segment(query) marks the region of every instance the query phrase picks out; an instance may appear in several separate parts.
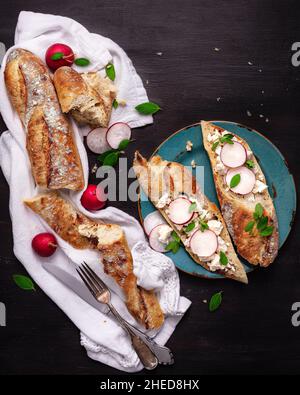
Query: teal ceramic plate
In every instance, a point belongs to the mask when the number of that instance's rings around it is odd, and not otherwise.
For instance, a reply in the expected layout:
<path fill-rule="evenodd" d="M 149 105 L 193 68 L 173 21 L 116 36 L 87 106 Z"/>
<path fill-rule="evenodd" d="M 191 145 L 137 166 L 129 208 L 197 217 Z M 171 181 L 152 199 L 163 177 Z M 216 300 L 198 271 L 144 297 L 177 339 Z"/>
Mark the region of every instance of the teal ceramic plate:
<path fill-rule="evenodd" d="M 280 247 L 283 245 L 291 229 L 296 208 L 296 191 L 293 177 L 289 171 L 286 161 L 278 149 L 266 138 L 255 130 L 233 122 L 223 121 L 211 121 L 215 124 L 245 139 L 249 144 L 259 162 L 262 169 L 266 177 L 270 193 L 274 200 L 277 215 L 279 224 L 279 231 Z M 194 159 L 197 165 L 202 167 L 202 171 L 197 171 L 196 177 L 204 192 L 210 200 L 214 202 L 219 206 L 215 190 L 209 159 L 203 146 L 201 125 L 195 124 L 178 131 L 173 134 L 158 147 L 154 154 L 157 154 L 170 161 L 175 161 L 187 166 L 191 166 L 191 161 Z M 173 260 L 177 268 L 192 275 L 209 278 L 223 278 L 222 275 L 210 272 L 194 262 L 192 258 L 186 252 L 182 246 L 176 254 L 168 253 Z M 141 222 L 151 212 L 155 210 L 155 208 L 142 191 L 139 199 Z M 187 152 L 185 148 L 187 140 L 193 141 L 193 148 L 191 152 Z M 246 260 L 241 259 L 247 272 L 252 271 L 254 267 L 246 263 Z"/>

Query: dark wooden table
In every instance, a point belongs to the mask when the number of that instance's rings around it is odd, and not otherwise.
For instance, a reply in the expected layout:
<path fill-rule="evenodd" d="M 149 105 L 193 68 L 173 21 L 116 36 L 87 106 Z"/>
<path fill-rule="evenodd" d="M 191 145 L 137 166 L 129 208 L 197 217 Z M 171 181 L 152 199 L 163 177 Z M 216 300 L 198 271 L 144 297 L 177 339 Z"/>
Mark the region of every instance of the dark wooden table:
<path fill-rule="evenodd" d="M 299 83 L 300 69 L 291 65 L 291 44 L 300 40 L 300 13 L 296 1 L 254 0 L 213 1 L 209 0 L 135 1 L 105 0 L 65 1 L 26 0 L 26 10 L 65 15 L 75 19 L 91 31 L 107 36 L 119 43 L 129 55 L 143 80 L 149 82 L 147 89 L 150 98 L 162 106 L 163 111 L 156 115 L 154 125 L 132 132 L 137 141 L 127 150 L 130 160 L 137 146 L 145 155 L 150 155 L 157 146 L 174 131 L 202 119 L 217 119 L 237 121 L 257 129 L 274 142 L 286 158 L 298 185 L 300 178 L 299 132 L 300 116 L 299 106 L 300 94 Z M 175 353 L 176 363 L 173 367 L 160 367 L 153 374 L 214 373 L 300 373 L 300 328 L 291 326 L 291 304 L 300 300 L 299 222 L 297 214 L 294 227 L 275 263 L 268 270 L 257 270 L 249 275 L 249 286 L 227 281 L 209 281 L 180 273 L 182 294 L 191 299 L 193 304 L 168 343 Z M 10 374 L 109 374 L 117 371 L 89 359 L 79 343 L 79 332 L 69 320 L 41 290 L 30 293 L 18 289 L 12 281 L 12 274 L 26 272 L 14 256 L 8 203 L 9 189 L 1 174 L 0 187 L 0 215 L 1 249 L 0 300 L 7 305 L 7 327 L 0 327 L 0 372 Z M 13 44 L 14 31 L 19 11 L 25 6 L 22 0 L 1 1 L 0 24 L 0 39 L 9 46 Z M 208 312 L 208 306 L 202 302 L 218 290 L 224 290 L 224 300 L 220 309 L 213 314 Z M 115 205 L 138 218 L 137 204 L 120 202 Z M 95 157 L 90 156 L 91 164 L 95 164 Z M 2 121 L 1 130 L 6 130 Z"/>

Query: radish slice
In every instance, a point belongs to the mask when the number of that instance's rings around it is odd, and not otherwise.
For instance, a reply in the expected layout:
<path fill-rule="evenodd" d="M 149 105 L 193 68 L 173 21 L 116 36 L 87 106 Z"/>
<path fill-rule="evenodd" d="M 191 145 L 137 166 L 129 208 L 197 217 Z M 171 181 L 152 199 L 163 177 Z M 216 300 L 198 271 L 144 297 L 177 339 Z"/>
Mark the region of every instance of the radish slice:
<path fill-rule="evenodd" d="M 191 220 L 194 214 L 194 212 L 190 212 L 189 210 L 191 205 L 191 201 L 184 197 L 179 197 L 174 200 L 169 204 L 168 209 L 168 216 L 171 221 L 175 224 L 179 225 L 183 225 Z"/>
<path fill-rule="evenodd" d="M 165 224 L 162 224 L 158 225 L 152 229 L 149 235 L 149 243 L 152 249 L 158 252 L 166 252 L 166 244 L 163 243 L 159 241 L 159 233 L 160 229 L 162 226 L 166 226 Z"/>
<path fill-rule="evenodd" d="M 247 154 L 245 148 L 240 143 L 236 142 L 232 143 L 234 144 L 228 144 L 228 143 L 223 146 L 220 154 L 220 158 L 224 165 L 231 168 L 236 168 L 241 166 L 246 162 L 247 158 Z"/>
<path fill-rule="evenodd" d="M 153 228 L 157 226 L 158 225 L 165 224 L 165 220 L 164 219 L 158 210 L 157 210 L 153 212 L 152 212 L 145 217 L 143 224 L 144 229 L 146 234 L 149 236 L 149 235 Z"/>
<path fill-rule="evenodd" d="M 101 154 L 111 149 L 106 140 L 106 136 L 107 128 L 96 128 L 91 131 L 88 135 L 86 141 L 88 148 L 93 152 L 99 154 Z"/>
<path fill-rule="evenodd" d="M 244 166 L 237 168 L 228 170 L 228 171 L 225 177 L 226 178 L 226 182 L 230 189 L 235 193 L 245 195 L 249 193 L 253 190 L 256 180 L 255 175 L 250 169 Z M 230 184 L 231 180 L 236 174 L 240 174 L 240 181 L 238 185 L 236 187 L 230 188 Z"/>
<path fill-rule="evenodd" d="M 209 230 L 203 230 L 205 231 L 197 230 L 192 236 L 190 242 L 190 247 L 193 253 L 199 256 L 200 257 L 209 257 L 213 255 L 217 249 L 218 247 L 218 242 L 216 234 L 213 231 Z"/>
<path fill-rule="evenodd" d="M 121 122 L 117 122 L 109 127 L 106 134 L 106 138 L 107 142 L 111 148 L 116 149 L 118 148 L 120 143 L 124 140 L 127 139 L 129 140 L 131 136 L 131 130 L 128 124 Z"/>

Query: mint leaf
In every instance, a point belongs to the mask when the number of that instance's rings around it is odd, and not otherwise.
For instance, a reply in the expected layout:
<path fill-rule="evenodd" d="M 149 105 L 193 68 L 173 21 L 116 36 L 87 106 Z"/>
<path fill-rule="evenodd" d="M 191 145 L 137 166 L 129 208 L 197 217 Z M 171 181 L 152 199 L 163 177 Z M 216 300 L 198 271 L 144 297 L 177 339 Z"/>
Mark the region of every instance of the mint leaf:
<path fill-rule="evenodd" d="M 217 141 L 213 143 L 212 147 L 212 151 L 215 151 L 219 144 L 219 141 Z"/>
<path fill-rule="evenodd" d="M 191 203 L 191 204 L 189 208 L 189 212 L 191 213 L 195 211 L 197 207 L 197 206 L 196 202 L 195 202 Z"/>
<path fill-rule="evenodd" d="M 129 139 L 125 139 L 121 141 L 119 145 L 118 149 L 122 151 L 126 149 L 130 142 L 130 140 Z"/>
<path fill-rule="evenodd" d="M 245 231 L 249 233 L 252 232 L 253 228 L 255 224 L 255 221 L 251 221 L 249 222 L 248 222 L 244 229 Z"/>
<path fill-rule="evenodd" d="M 168 251 L 172 251 L 174 254 L 178 252 L 180 245 L 181 244 L 174 240 L 170 241 L 166 247 L 167 252 Z"/>
<path fill-rule="evenodd" d="M 222 250 L 220 253 L 220 261 L 221 265 L 226 266 L 228 263 L 228 259 L 226 255 Z"/>
<path fill-rule="evenodd" d="M 51 57 L 52 60 L 58 60 L 63 59 L 64 55 L 62 52 L 58 52 L 54 53 Z"/>
<path fill-rule="evenodd" d="M 184 232 L 188 233 L 188 232 L 192 231 L 195 227 L 195 222 L 192 222 L 190 223 L 186 226 L 184 228 Z"/>
<path fill-rule="evenodd" d="M 250 169 L 254 168 L 254 166 L 255 166 L 253 161 L 251 160 L 247 160 L 246 162 L 246 166 Z"/>
<path fill-rule="evenodd" d="M 233 140 L 234 135 L 230 134 L 226 134 L 220 138 L 220 142 L 223 143 L 233 144 L 232 138 Z"/>
<path fill-rule="evenodd" d="M 97 158 L 102 164 L 104 160 L 109 154 L 110 154 L 114 152 L 116 152 L 116 150 L 112 149 L 110 150 L 109 150 L 99 155 Z"/>
<path fill-rule="evenodd" d="M 209 303 L 209 311 L 212 312 L 213 312 L 218 309 L 222 302 L 222 291 L 217 293 L 216 293 L 213 295 L 212 296 Z"/>
<path fill-rule="evenodd" d="M 274 228 L 273 226 L 269 226 L 265 227 L 262 231 L 260 231 L 259 235 L 260 233 L 260 236 L 266 237 L 270 236 L 273 232 Z"/>
<path fill-rule="evenodd" d="M 230 188 L 234 188 L 235 187 L 240 183 L 241 178 L 240 174 L 238 174 L 234 175 L 231 179 L 230 184 Z"/>
<path fill-rule="evenodd" d="M 144 102 L 146 103 L 142 103 L 136 106 L 135 109 L 140 113 L 144 115 L 151 115 L 159 111 L 160 109 L 160 108 L 156 103 L 150 102 Z"/>
<path fill-rule="evenodd" d="M 262 205 L 259 203 L 257 203 L 255 207 L 255 211 L 253 215 L 256 220 L 257 220 L 262 217 L 263 213 L 264 210 Z"/>
<path fill-rule="evenodd" d="M 74 62 L 77 66 L 84 67 L 88 66 L 90 63 L 90 61 L 88 59 L 84 58 L 76 58 Z"/>
<path fill-rule="evenodd" d="M 268 223 L 268 218 L 267 216 L 263 216 L 258 220 L 257 225 L 257 229 L 261 231 L 263 230 L 267 227 Z"/>
<path fill-rule="evenodd" d="M 14 282 L 18 285 L 18 287 L 24 290 L 35 290 L 33 291 L 37 290 L 35 289 L 33 281 L 28 277 L 24 275 L 14 274 L 13 277 Z"/>
<path fill-rule="evenodd" d="M 180 242 L 180 238 L 176 232 L 174 231 L 172 231 L 171 236 L 173 239 L 175 241 L 179 243 Z"/>
<path fill-rule="evenodd" d="M 119 158 L 119 153 L 120 152 L 116 151 L 108 154 L 103 161 L 103 166 L 114 166 L 117 162 Z"/>
<path fill-rule="evenodd" d="M 119 104 L 117 100 L 115 98 L 112 104 L 113 108 L 116 109 L 118 108 Z"/>
<path fill-rule="evenodd" d="M 203 221 L 200 221 L 200 230 L 203 232 L 208 229 L 209 229 L 209 227 L 207 223 Z"/>
<path fill-rule="evenodd" d="M 106 65 L 105 69 L 107 77 L 112 81 L 114 81 L 116 76 L 115 71 L 114 65 L 111 63 L 110 63 Z"/>

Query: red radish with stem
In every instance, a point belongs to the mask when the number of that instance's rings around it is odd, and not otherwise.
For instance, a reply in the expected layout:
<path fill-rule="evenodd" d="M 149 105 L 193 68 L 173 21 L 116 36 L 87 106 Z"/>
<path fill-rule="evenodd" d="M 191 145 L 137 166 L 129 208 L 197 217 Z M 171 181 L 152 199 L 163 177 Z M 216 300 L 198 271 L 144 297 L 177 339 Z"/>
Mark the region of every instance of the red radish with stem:
<path fill-rule="evenodd" d="M 35 252 L 39 255 L 43 257 L 49 257 L 56 251 L 57 247 L 57 241 L 54 235 L 50 233 L 40 233 L 35 236 L 32 240 L 32 247 Z"/>
<path fill-rule="evenodd" d="M 90 132 L 87 136 L 86 142 L 89 149 L 93 152 L 97 154 L 101 154 L 111 149 L 111 148 L 108 144 L 106 138 L 107 128 L 97 128 L 90 131 Z"/>
<path fill-rule="evenodd" d="M 246 150 L 243 145 L 237 142 L 233 142 L 233 144 L 226 143 L 222 148 L 220 155 L 220 158 L 223 164 L 228 167 L 232 168 L 236 168 L 241 166 L 246 162 L 247 158 L 247 154 Z"/>
<path fill-rule="evenodd" d="M 150 213 L 145 217 L 143 224 L 144 229 L 146 234 L 149 236 L 150 232 L 158 225 L 165 224 L 165 220 L 164 219 L 158 210 L 155 211 Z"/>
<path fill-rule="evenodd" d="M 131 129 L 128 124 L 121 122 L 117 122 L 110 126 L 107 131 L 106 136 L 107 143 L 108 143 L 110 147 L 114 149 L 118 149 L 121 142 L 121 141 L 125 140 L 129 140 L 131 136 Z"/>
<path fill-rule="evenodd" d="M 54 71 L 63 66 L 70 66 L 73 64 L 75 56 L 74 55 L 73 51 L 68 45 L 60 43 L 55 43 L 48 48 L 45 55 L 45 59 L 48 66 L 48 67 Z"/>
<path fill-rule="evenodd" d="M 164 224 L 159 224 L 152 229 L 149 235 L 149 243 L 152 249 L 158 252 L 166 252 L 166 244 L 162 243 L 159 239 L 159 233 L 161 229 L 161 227 L 168 226 Z"/>
<path fill-rule="evenodd" d="M 245 166 L 244 166 L 234 169 L 229 169 L 225 176 L 226 184 L 230 187 L 230 184 L 233 177 L 238 174 L 240 175 L 240 181 L 235 187 L 229 188 L 234 192 L 238 194 L 245 195 L 251 192 L 253 189 L 255 185 L 256 179 L 255 175 L 250 169 Z"/>
<path fill-rule="evenodd" d="M 106 202 L 106 196 L 103 190 L 100 194 L 100 187 L 92 184 L 89 184 L 86 189 L 83 193 L 81 199 L 81 203 L 83 207 L 90 211 L 94 211 L 102 209 L 105 206 Z"/>
<path fill-rule="evenodd" d="M 168 209 L 168 214 L 167 214 L 170 220 L 175 224 L 179 225 L 183 225 L 187 223 L 193 218 L 194 214 L 195 213 L 190 211 L 191 203 L 192 205 L 191 201 L 184 197 L 179 197 L 174 200 L 169 204 Z"/>
<path fill-rule="evenodd" d="M 190 247 L 193 253 L 200 257 L 206 258 L 212 256 L 216 251 L 218 247 L 218 242 L 216 234 L 213 231 L 209 230 L 205 230 L 203 231 L 199 230 L 195 232 L 194 233 L 190 240 Z"/>

